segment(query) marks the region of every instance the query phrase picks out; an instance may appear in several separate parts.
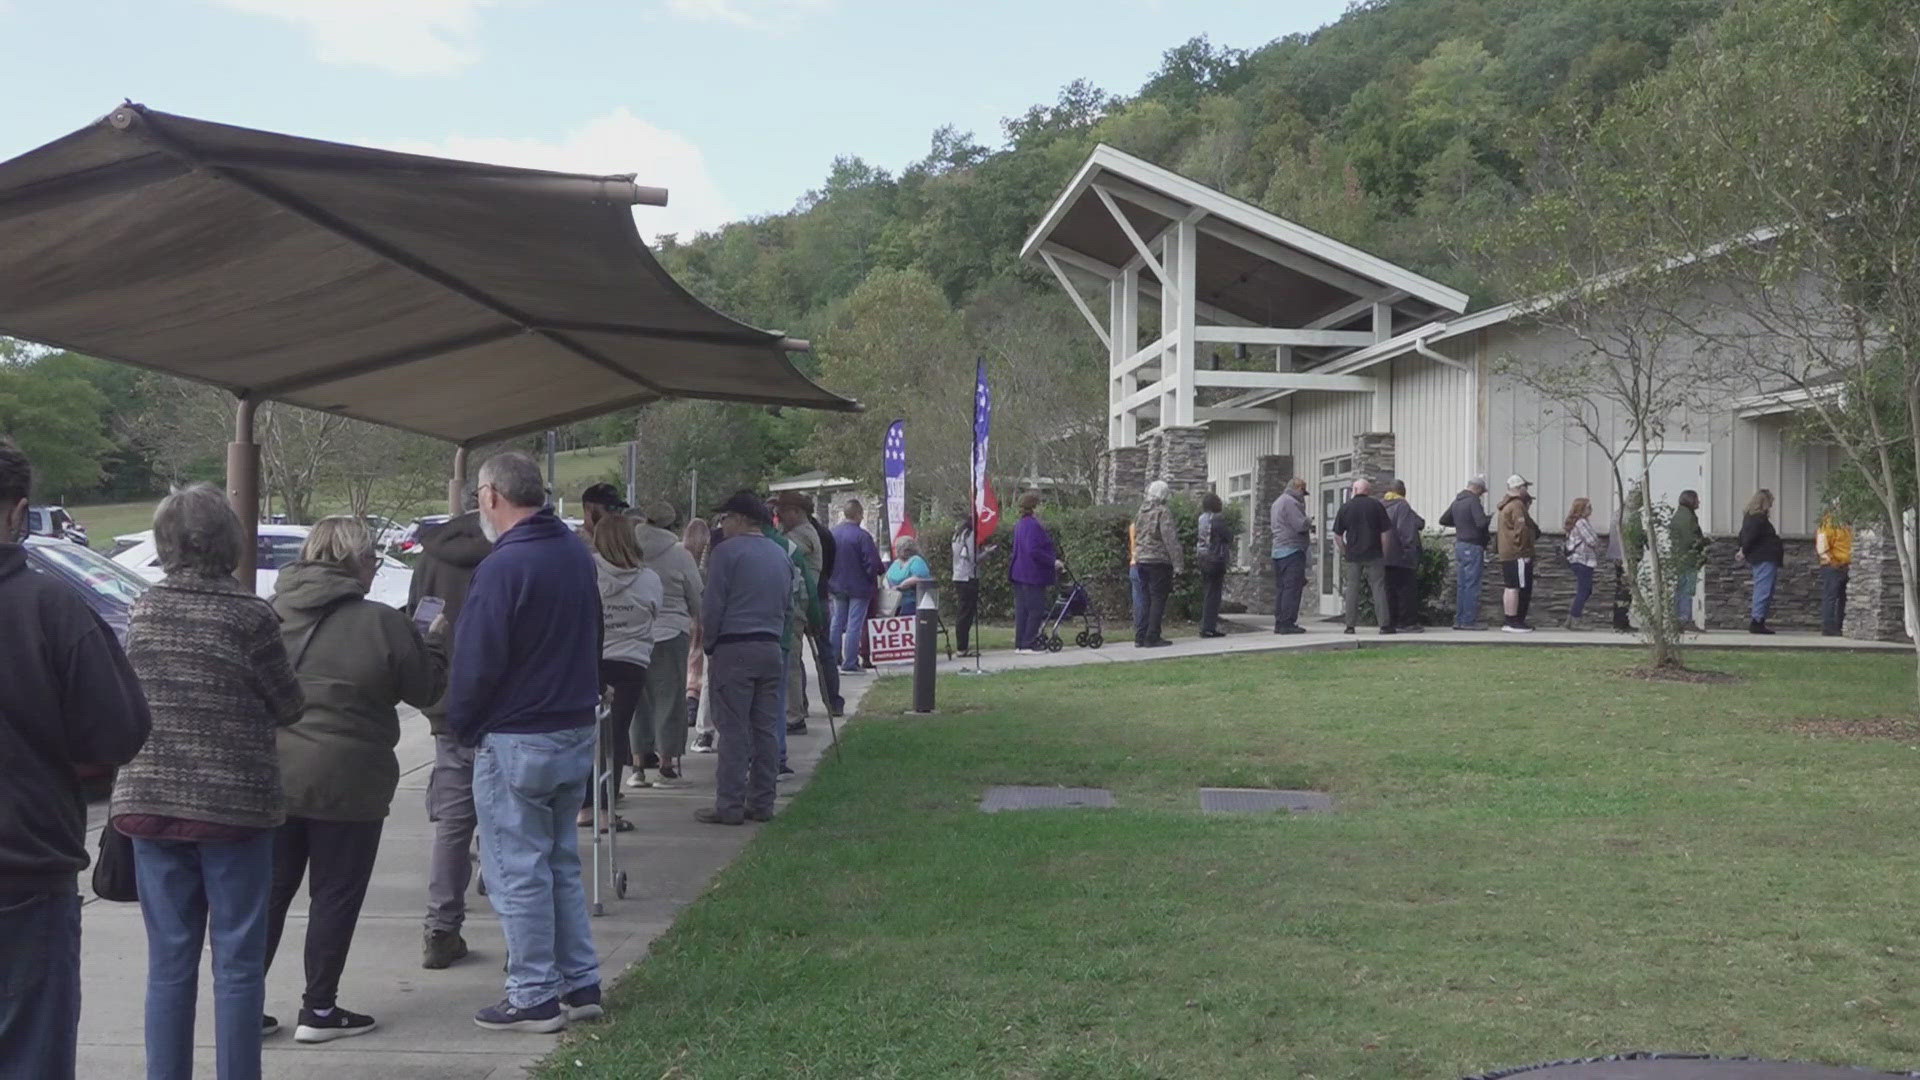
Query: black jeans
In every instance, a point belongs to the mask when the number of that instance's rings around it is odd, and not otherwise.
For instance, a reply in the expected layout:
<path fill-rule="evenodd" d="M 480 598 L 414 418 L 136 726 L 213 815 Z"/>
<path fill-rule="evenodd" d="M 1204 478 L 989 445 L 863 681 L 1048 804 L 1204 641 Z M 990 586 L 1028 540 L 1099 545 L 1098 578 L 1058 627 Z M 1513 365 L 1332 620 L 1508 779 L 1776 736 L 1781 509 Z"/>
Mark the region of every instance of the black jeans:
<path fill-rule="evenodd" d="M 81 1001 L 80 962 L 81 924 L 79 895 L 69 893 L 0 892 L 0 1076 L 71 1080 L 76 1075 L 77 1033 Z"/>
<path fill-rule="evenodd" d="M 614 761 L 603 805 L 611 810 L 614 795 L 618 790 L 623 765 L 633 757 L 631 729 L 635 723 L 651 725 L 651 710 L 647 708 L 646 693 L 649 667 L 630 662 L 604 659 L 600 663 L 600 678 L 603 687 L 612 688 L 613 694 L 609 712 L 602 722 L 601 738 L 604 745 L 610 748 Z M 584 788 L 583 809 L 590 810 L 592 805 L 593 781 L 590 775 Z"/>
<path fill-rule="evenodd" d="M 1173 569 L 1169 563 L 1155 562 L 1142 562 L 1138 564 L 1146 594 L 1146 615 L 1140 626 L 1135 643 L 1140 644 L 1163 639 L 1162 628 L 1166 608 L 1172 587 Z"/>
<path fill-rule="evenodd" d="M 1389 608 L 1389 621 L 1382 624 L 1400 628 L 1417 625 L 1417 570 L 1411 567 L 1387 566 L 1385 570 L 1387 581 Z"/>
<path fill-rule="evenodd" d="M 1016 608 L 1015 643 L 1017 649 L 1030 649 L 1038 647 L 1037 641 L 1048 610 L 1047 598 L 1048 586 L 1014 582 Z"/>
<path fill-rule="evenodd" d="M 1200 629 L 1203 634 L 1216 632 L 1227 566 L 1223 564 L 1212 568 L 1202 565 L 1201 570 L 1203 592 L 1200 625 Z"/>
<path fill-rule="evenodd" d="M 1850 567 L 1821 567 L 1820 575 L 1821 585 L 1821 613 L 1822 633 L 1836 636 L 1842 632 L 1846 612 L 1848 583 Z"/>
<path fill-rule="evenodd" d="M 1301 550 L 1283 557 L 1273 559 L 1276 594 L 1274 616 L 1275 630 L 1296 626 L 1305 582 L 1306 552 Z"/>
<path fill-rule="evenodd" d="M 379 847 L 383 821 L 336 822 L 290 816 L 275 830 L 272 892 L 270 903 L 266 964 L 270 968 L 282 936 L 288 910 L 310 868 L 308 887 L 310 902 L 304 955 L 306 983 L 302 1007 L 315 1010 L 333 1007 Z"/>
<path fill-rule="evenodd" d="M 977 580 L 954 582 L 957 599 L 957 608 L 955 630 L 958 649 L 962 653 L 968 652 L 972 629 L 977 618 L 979 593 L 979 584 Z"/>

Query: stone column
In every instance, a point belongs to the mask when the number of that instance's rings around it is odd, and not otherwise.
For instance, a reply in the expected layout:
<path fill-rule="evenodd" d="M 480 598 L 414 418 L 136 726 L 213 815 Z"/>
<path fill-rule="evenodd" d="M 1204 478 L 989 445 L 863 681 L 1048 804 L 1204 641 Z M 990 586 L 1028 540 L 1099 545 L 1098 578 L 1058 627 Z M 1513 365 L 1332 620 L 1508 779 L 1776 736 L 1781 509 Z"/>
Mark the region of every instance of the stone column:
<path fill-rule="evenodd" d="M 1253 478 L 1250 517 L 1243 525 L 1249 535 L 1249 569 L 1234 598 L 1245 604 L 1249 611 L 1271 615 L 1273 604 L 1273 568 L 1270 556 L 1272 545 L 1270 508 L 1295 474 L 1292 455 L 1264 455 L 1257 458 Z"/>
<path fill-rule="evenodd" d="M 1146 482 L 1149 452 L 1146 446 L 1111 448 L 1103 452 L 1101 459 L 1101 471 L 1097 493 L 1098 501 L 1104 504 L 1132 504 L 1137 502 Z"/>
<path fill-rule="evenodd" d="M 1891 540 L 1872 528 L 1855 531 L 1848 591 L 1848 604 L 1843 633 L 1846 637 L 1862 640 L 1906 641 L 1904 605 L 1896 551 Z"/>
<path fill-rule="evenodd" d="M 1208 434 L 1204 427 L 1167 427 L 1157 431 L 1151 440 L 1155 448 L 1150 454 L 1149 478 L 1165 479 L 1174 493 L 1198 494 L 1211 490 L 1212 486 L 1208 476 Z"/>
<path fill-rule="evenodd" d="M 1365 478 L 1372 482 L 1376 489 L 1375 495 L 1381 494 L 1380 487 L 1396 476 L 1395 437 L 1390 431 L 1358 434 L 1354 440 L 1354 479 Z"/>

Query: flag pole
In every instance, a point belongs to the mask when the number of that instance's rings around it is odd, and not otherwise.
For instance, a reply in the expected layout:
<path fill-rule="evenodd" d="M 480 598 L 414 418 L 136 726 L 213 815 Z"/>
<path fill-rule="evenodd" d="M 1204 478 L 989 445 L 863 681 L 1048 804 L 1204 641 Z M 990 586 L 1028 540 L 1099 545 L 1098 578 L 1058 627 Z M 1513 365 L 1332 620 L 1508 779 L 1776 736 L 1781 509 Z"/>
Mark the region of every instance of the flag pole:
<path fill-rule="evenodd" d="M 973 413 L 969 427 L 972 436 L 970 440 L 972 461 L 969 473 L 968 540 L 973 560 L 973 585 L 975 593 L 975 604 L 972 648 L 976 674 L 980 674 L 982 662 L 981 621 L 979 617 L 979 595 L 982 583 L 981 550 L 978 540 L 980 497 L 979 486 L 982 476 L 980 456 L 981 448 L 977 429 L 979 384 L 984 380 L 984 356 L 976 356 L 976 389 Z"/>

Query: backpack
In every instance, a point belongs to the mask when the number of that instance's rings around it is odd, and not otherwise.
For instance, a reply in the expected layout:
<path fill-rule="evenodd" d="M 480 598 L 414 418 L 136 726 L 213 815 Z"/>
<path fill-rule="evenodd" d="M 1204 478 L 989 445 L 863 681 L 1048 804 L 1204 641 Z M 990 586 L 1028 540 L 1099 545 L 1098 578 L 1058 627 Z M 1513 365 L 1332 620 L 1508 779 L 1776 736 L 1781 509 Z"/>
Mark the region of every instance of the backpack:
<path fill-rule="evenodd" d="M 1224 566 L 1231 558 L 1229 530 L 1218 527 L 1224 515 L 1210 513 L 1202 515 L 1199 524 L 1196 552 L 1197 561 L 1210 568 Z"/>

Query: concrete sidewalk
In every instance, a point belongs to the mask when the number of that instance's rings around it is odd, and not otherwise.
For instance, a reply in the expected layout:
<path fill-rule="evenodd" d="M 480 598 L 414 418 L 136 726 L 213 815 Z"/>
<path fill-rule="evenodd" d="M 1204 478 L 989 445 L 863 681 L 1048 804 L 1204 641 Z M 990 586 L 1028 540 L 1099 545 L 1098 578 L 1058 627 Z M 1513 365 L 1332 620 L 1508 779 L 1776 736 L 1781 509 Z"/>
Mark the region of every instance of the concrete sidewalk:
<path fill-rule="evenodd" d="M 424 795 L 433 746 L 423 718 L 409 714 L 398 753 L 403 774 L 342 986 L 341 1004 L 377 1017 L 381 1028 L 364 1036 L 317 1046 L 298 1045 L 290 1038 L 301 987 L 304 899 L 295 903 L 280 956 L 268 978 L 267 1011 L 281 1018 L 284 1031 L 266 1041 L 265 1075 L 278 1080 L 341 1080 L 366 1077 L 405 1080 L 500 1080 L 519 1076 L 557 1045 L 557 1037 L 491 1033 L 472 1025 L 472 1012 L 502 997 L 503 941 L 488 901 L 471 893 L 466 935 L 473 956 L 445 971 L 425 971 L 418 965 L 431 827 L 424 816 Z M 756 828 L 700 825 L 690 815 L 712 799 L 714 756 L 688 754 L 686 776 L 678 788 L 629 791 L 621 811 L 637 828 L 619 837 L 620 860 L 632 880 L 627 900 L 616 900 L 608 887 L 606 915 L 592 921 L 605 977 L 610 982 L 645 955 L 649 945 L 751 839 Z M 1258 616 L 1229 617 L 1236 631 L 1218 639 L 1184 639 L 1162 649 L 1138 649 L 1124 639 L 1097 650 L 1069 647 L 1057 654 L 990 653 L 977 664 L 982 674 L 1185 657 L 1443 644 L 1522 647 L 1635 646 L 1637 637 L 1598 632 L 1540 631 L 1530 635 L 1442 630 L 1385 637 L 1366 627 L 1350 638 L 1335 625 L 1315 624 L 1308 634 L 1276 637 Z M 91 901 L 84 911 L 81 1077 L 113 1079 L 142 1076 L 145 937 L 138 906 Z M 1910 646 L 1786 634 L 1768 637 L 1719 632 L 1694 638 L 1694 647 L 1907 652 Z M 810 735 L 790 738 L 790 762 L 799 775 L 782 787 L 782 804 L 803 788 L 829 743 L 826 724 L 817 709 Z M 212 1076 L 211 980 L 203 968 L 199 1014 L 200 1070 Z M 849 675 L 842 685 L 852 714 L 876 679 Z M 975 671 L 974 660 L 942 662 L 943 676 Z M 91 826 L 101 826 L 106 804 L 91 807 Z"/>
<path fill-rule="evenodd" d="M 488 1032 L 472 1024 L 473 1012 L 502 998 L 503 937 L 488 900 L 471 891 L 465 934 L 473 955 L 447 970 L 429 972 L 419 965 L 431 829 L 423 805 L 434 746 L 423 717 L 408 713 L 398 754 L 403 773 L 341 987 L 341 1005 L 376 1017 L 380 1028 L 364 1036 L 318 1045 L 300 1045 L 291 1038 L 302 985 L 305 896 L 295 902 L 279 955 L 268 977 L 267 1012 L 281 1018 L 283 1029 L 265 1042 L 265 1076 L 279 1080 L 474 1080 L 519 1077 L 557 1045 L 558 1037 Z M 689 753 L 680 787 L 627 791 L 621 811 L 637 828 L 618 837 L 619 860 L 631 879 L 627 899 L 618 901 L 606 887 L 606 914 L 592 923 L 605 978 L 610 982 L 645 955 L 649 945 L 751 839 L 757 828 L 702 825 L 691 818 L 696 807 L 712 804 L 714 757 Z M 94 901 L 83 876 L 83 991 L 79 1075 L 90 1080 L 120 1080 L 144 1075 L 145 934 L 138 905 Z M 816 706 L 809 735 L 789 737 L 789 759 L 798 775 L 781 787 L 781 806 L 803 786 L 830 743 L 824 713 Z M 203 965 L 199 991 L 197 1075 L 213 1076 L 211 977 Z M 852 713 L 874 678 L 848 675 L 842 687 Z M 103 801 L 90 808 L 90 826 L 100 828 L 107 808 Z M 590 833 L 582 829 L 583 859 Z"/>

